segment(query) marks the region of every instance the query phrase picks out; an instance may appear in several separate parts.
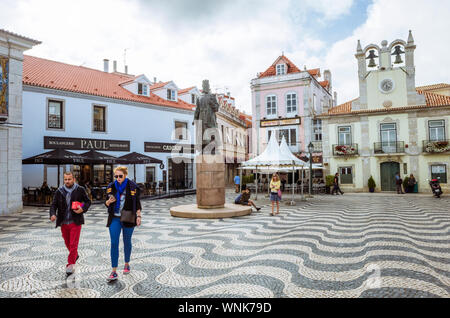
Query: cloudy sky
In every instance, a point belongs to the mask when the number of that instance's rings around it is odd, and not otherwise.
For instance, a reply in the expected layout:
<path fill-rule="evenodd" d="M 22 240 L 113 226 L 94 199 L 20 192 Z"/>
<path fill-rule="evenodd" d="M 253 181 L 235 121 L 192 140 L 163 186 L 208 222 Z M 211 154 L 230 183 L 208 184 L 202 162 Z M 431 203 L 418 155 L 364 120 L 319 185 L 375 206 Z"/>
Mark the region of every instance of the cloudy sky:
<path fill-rule="evenodd" d="M 25 0 L 0 0 L 0 27 L 43 42 L 25 54 L 103 70 L 103 59 L 117 60 L 119 71 L 124 70 L 124 58 L 131 74 L 146 74 L 148 78 L 164 81 L 173 80 L 179 88 L 194 86 L 200 87 L 203 79 L 208 78 L 214 91 L 231 91 L 239 108 L 251 114 L 251 99 L 250 82 L 256 75 L 269 67 L 282 52 L 299 67 L 330 69 L 333 77 L 333 88 L 338 94 L 338 103 L 343 103 L 358 96 L 356 52 L 357 39 L 361 40 L 363 47 L 371 43 L 380 44 L 382 40 L 407 39 L 408 30 L 412 29 L 417 47 L 415 58 L 417 86 L 442 82 L 450 82 L 450 60 L 448 56 L 450 45 L 448 40 L 450 1 L 443 0 L 203 0 Z"/>

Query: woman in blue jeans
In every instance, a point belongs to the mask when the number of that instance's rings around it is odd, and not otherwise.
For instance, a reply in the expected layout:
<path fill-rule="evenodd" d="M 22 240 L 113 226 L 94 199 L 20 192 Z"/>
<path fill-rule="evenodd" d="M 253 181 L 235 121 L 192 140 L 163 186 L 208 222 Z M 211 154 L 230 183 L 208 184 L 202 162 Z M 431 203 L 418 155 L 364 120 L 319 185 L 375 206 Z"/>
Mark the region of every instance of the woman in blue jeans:
<path fill-rule="evenodd" d="M 130 274 L 130 260 L 132 248 L 132 236 L 135 226 L 140 226 L 141 222 L 141 205 L 139 197 L 139 189 L 135 183 L 127 178 L 128 172 L 127 167 L 117 167 L 114 172 L 115 182 L 111 183 L 107 188 L 108 199 L 105 203 L 108 208 L 108 219 L 107 226 L 109 230 L 111 241 L 111 255 L 112 271 L 107 281 L 113 281 L 118 279 L 117 271 L 119 255 L 119 249 L 120 233 L 123 232 L 123 236 L 125 260 L 123 274 Z M 130 223 L 121 221 L 121 214 L 123 210 L 131 210 L 134 216 L 134 222 Z"/>

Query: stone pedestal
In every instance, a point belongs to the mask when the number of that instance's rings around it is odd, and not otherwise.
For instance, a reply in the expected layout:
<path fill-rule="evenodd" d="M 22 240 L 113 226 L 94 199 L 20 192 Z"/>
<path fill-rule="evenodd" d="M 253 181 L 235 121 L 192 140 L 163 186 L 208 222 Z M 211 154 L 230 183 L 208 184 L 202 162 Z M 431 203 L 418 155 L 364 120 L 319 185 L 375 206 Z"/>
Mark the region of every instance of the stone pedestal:
<path fill-rule="evenodd" d="M 197 195 L 197 204 L 183 205 L 170 208 L 171 215 L 175 217 L 205 219 L 212 219 L 236 217 L 248 215 L 252 213 L 252 207 L 234 204 L 225 204 L 225 165 L 223 161 L 223 157 L 219 155 L 200 155 L 196 157 Z"/>
<path fill-rule="evenodd" d="M 212 209 L 223 208 L 225 203 L 225 165 L 223 161 L 223 157 L 218 155 L 200 155 L 196 157 L 197 195 L 197 206 L 201 209 Z"/>

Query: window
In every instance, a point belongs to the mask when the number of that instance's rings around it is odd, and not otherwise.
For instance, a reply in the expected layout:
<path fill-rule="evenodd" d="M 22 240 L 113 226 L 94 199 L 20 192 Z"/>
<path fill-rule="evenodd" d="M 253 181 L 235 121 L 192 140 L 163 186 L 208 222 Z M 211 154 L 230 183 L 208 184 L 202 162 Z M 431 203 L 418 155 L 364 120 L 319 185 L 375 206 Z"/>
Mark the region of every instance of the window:
<path fill-rule="evenodd" d="M 169 89 L 167 89 L 167 99 L 170 100 L 175 101 L 176 99 L 176 94 L 175 90 Z"/>
<path fill-rule="evenodd" d="M 320 119 L 314 119 L 313 122 L 313 141 L 322 141 L 322 120 Z"/>
<path fill-rule="evenodd" d="M 94 114 L 93 115 L 93 131 L 96 132 L 106 132 L 106 107 L 100 106 L 94 106 L 93 109 Z"/>
<path fill-rule="evenodd" d="M 340 167 L 341 183 L 342 184 L 351 184 L 353 183 L 352 168 L 353 167 L 342 167 L 341 169 Z"/>
<path fill-rule="evenodd" d="M 145 177 L 146 183 L 151 183 L 155 182 L 155 167 L 146 167 L 146 179 Z"/>
<path fill-rule="evenodd" d="M 338 127 L 338 141 L 339 145 L 351 145 L 351 128 L 350 126 L 346 126 L 344 127 Z"/>
<path fill-rule="evenodd" d="M 428 122 L 429 130 L 429 140 L 432 141 L 440 141 L 445 140 L 445 125 L 444 120 L 433 120 Z"/>
<path fill-rule="evenodd" d="M 176 121 L 175 124 L 175 139 L 183 140 L 187 140 L 187 124 L 186 122 L 182 122 Z"/>
<path fill-rule="evenodd" d="M 290 93 L 286 95 L 286 109 L 287 113 L 297 112 L 297 95 L 294 93 Z"/>
<path fill-rule="evenodd" d="M 446 169 L 446 165 L 432 165 L 431 168 L 431 178 L 434 179 L 438 179 L 440 183 L 447 183 L 447 176 Z"/>
<path fill-rule="evenodd" d="M 283 136 L 284 136 L 289 147 L 290 146 L 295 146 L 297 145 L 296 138 L 297 137 L 295 128 L 291 129 L 272 130 L 268 130 L 268 140 L 270 140 L 271 135 L 273 131 L 276 132 L 276 138 L 279 143 L 282 141 Z"/>
<path fill-rule="evenodd" d="M 276 100 L 276 96 L 272 95 L 273 96 L 267 96 L 266 99 L 266 110 L 267 116 L 272 116 L 277 114 L 277 107 Z"/>
<path fill-rule="evenodd" d="M 48 103 L 48 128 L 53 129 L 63 129 L 63 103 L 64 102 L 60 101 L 49 100 Z"/>
<path fill-rule="evenodd" d="M 191 94 L 191 103 L 195 105 L 196 103 L 196 98 L 195 94 Z"/>
<path fill-rule="evenodd" d="M 148 96 L 148 85 L 142 83 L 138 83 L 138 94 L 141 95 Z"/>
<path fill-rule="evenodd" d="M 276 65 L 276 75 L 284 75 L 285 73 L 285 64 L 280 64 Z"/>

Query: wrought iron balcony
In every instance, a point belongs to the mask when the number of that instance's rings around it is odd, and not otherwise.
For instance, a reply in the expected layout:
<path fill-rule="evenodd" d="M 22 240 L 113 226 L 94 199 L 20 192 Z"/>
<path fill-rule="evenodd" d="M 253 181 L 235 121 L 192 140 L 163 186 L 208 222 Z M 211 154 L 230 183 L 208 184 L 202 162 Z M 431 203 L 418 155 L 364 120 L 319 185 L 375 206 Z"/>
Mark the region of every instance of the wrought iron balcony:
<path fill-rule="evenodd" d="M 393 142 L 387 141 L 389 142 L 375 142 L 374 145 L 374 153 L 377 154 L 381 154 L 400 153 L 404 153 L 405 151 L 405 146 L 403 141 L 399 141 Z"/>
<path fill-rule="evenodd" d="M 450 140 L 448 139 L 446 140 L 432 141 L 428 140 L 424 140 L 423 143 L 423 152 L 430 153 L 441 153 L 450 152 Z"/>
<path fill-rule="evenodd" d="M 358 155 L 358 144 L 351 144 L 347 145 L 333 145 L 333 156 L 351 156 Z"/>

